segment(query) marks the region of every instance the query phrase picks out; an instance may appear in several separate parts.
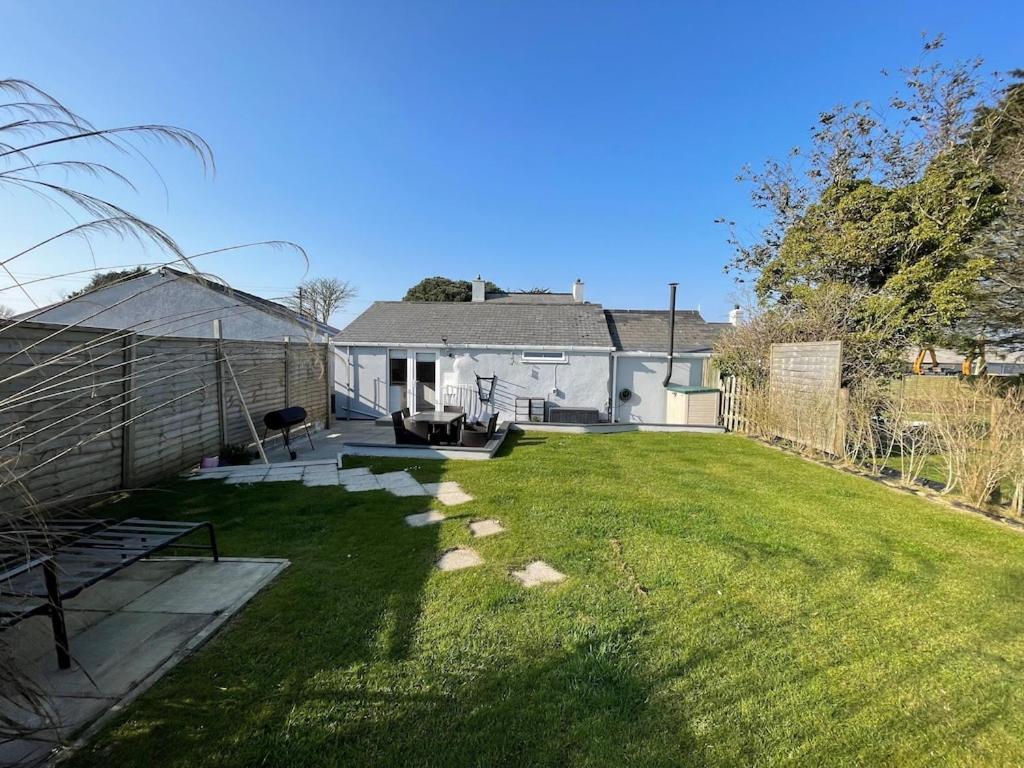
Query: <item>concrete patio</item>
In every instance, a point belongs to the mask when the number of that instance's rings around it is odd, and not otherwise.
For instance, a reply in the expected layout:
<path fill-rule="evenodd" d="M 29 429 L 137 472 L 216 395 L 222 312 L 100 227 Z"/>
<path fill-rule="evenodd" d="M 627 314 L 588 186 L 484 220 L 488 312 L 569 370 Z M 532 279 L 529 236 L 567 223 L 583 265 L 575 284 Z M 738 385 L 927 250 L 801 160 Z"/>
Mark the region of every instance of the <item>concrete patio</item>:
<path fill-rule="evenodd" d="M 329 428 L 310 432 L 313 443 L 312 449 L 304 430 L 293 428 L 291 435 L 291 446 L 297 455 L 295 460 L 291 459 L 279 436 L 270 436 L 265 447 L 268 460 L 273 464 L 290 462 L 294 463 L 323 460 L 335 460 L 339 454 L 380 457 L 469 460 L 485 460 L 492 458 L 508 434 L 508 425 L 502 425 L 485 447 L 466 447 L 454 445 L 437 445 L 425 446 L 396 444 L 392 425 L 369 420 L 338 420 Z"/>
<path fill-rule="evenodd" d="M 170 558 L 141 561 L 89 588 L 64 603 L 73 665 L 70 670 L 58 670 L 49 618 L 41 616 L 28 619 L 4 631 L 16 661 L 46 700 L 49 713 L 45 718 L 19 700 L 3 699 L 4 714 L 36 731 L 31 738 L 0 744 L 0 765 L 33 766 L 47 762 L 58 746 L 67 744 L 72 738 L 86 740 L 104 719 L 118 712 L 209 638 L 224 623 L 289 565 L 286 560 L 225 558 L 216 563 L 208 559 Z"/>

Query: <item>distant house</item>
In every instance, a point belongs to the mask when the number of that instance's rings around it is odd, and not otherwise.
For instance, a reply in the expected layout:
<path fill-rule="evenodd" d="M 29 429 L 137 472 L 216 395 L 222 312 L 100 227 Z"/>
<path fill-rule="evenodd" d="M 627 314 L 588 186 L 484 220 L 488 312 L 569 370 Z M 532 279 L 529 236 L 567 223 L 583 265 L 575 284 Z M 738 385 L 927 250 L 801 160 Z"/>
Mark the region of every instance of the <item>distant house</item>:
<path fill-rule="evenodd" d="M 228 339 L 251 340 L 311 339 L 322 341 L 338 332 L 336 328 L 304 317 L 283 305 L 196 275 L 165 267 L 161 269 L 18 316 L 40 322 L 117 329 L 131 329 L 144 334 L 206 338 L 215 337 L 213 320 L 219 320 L 223 337 Z"/>
<path fill-rule="evenodd" d="M 522 420 L 527 398 L 544 404 L 544 408 L 581 408 L 596 411 L 601 421 L 665 423 L 666 415 L 664 381 L 668 368 L 668 310 L 609 310 L 584 300 L 584 284 L 578 280 L 569 293 L 485 293 L 483 279 L 474 280 L 472 302 L 376 302 L 336 336 L 336 416 L 344 418 L 378 418 L 406 407 L 414 411 L 461 405 L 471 416 L 497 410 L 503 420 Z M 685 387 L 701 385 L 714 338 L 726 324 L 705 322 L 695 310 L 677 311 L 671 384 Z"/>

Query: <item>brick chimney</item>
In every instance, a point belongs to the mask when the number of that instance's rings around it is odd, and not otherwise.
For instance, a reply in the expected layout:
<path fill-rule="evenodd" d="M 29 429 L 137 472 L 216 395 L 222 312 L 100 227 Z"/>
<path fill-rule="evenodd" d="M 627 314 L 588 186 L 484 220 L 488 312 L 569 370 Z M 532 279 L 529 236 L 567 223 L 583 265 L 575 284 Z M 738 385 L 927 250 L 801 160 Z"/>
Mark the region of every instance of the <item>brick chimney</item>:
<path fill-rule="evenodd" d="M 585 285 L 581 279 L 577 279 L 572 286 L 572 296 L 575 303 L 583 303 L 585 294 Z"/>

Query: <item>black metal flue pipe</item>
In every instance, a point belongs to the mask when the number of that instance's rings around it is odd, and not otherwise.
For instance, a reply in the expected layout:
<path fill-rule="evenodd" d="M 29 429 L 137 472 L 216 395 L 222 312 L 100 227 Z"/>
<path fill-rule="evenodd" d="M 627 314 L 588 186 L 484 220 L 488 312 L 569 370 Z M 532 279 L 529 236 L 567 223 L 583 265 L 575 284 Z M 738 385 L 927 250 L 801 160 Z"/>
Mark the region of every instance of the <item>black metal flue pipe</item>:
<path fill-rule="evenodd" d="M 667 388 L 670 382 L 673 371 L 674 343 L 675 314 L 676 304 L 676 295 L 678 283 L 673 282 L 668 284 L 670 289 L 669 310 L 668 353 L 667 373 L 663 382 L 663 387 Z"/>

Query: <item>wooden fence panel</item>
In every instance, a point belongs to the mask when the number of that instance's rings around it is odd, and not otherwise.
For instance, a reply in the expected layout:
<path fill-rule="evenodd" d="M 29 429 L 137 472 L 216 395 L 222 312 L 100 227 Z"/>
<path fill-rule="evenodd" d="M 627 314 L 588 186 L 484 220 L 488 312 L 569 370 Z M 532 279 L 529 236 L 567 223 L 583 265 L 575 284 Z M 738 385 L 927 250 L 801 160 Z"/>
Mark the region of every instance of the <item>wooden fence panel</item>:
<path fill-rule="evenodd" d="M 248 443 L 251 439 L 235 386 L 218 360 L 221 350 L 230 360 L 250 414 L 259 426 L 265 412 L 286 406 L 286 387 L 293 403 L 307 408 L 311 422 L 327 422 L 327 345 L 290 344 L 287 387 L 284 343 L 137 336 L 129 332 L 79 328 L 27 322 L 0 328 L 0 503 L 18 508 L 95 500 L 112 491 L 152 483 L 197 463 L 202 456 L 217 453 L 223 441 Z"/>
<path fill-rule="evenodd" d="M 773 344 L 770 351 L 768 417 L 771 430 L 778 436 L 827 453 L 841 454 L 845 431 L 846 413 L 841 407 L 842 359 L 842 341 Z"/>

